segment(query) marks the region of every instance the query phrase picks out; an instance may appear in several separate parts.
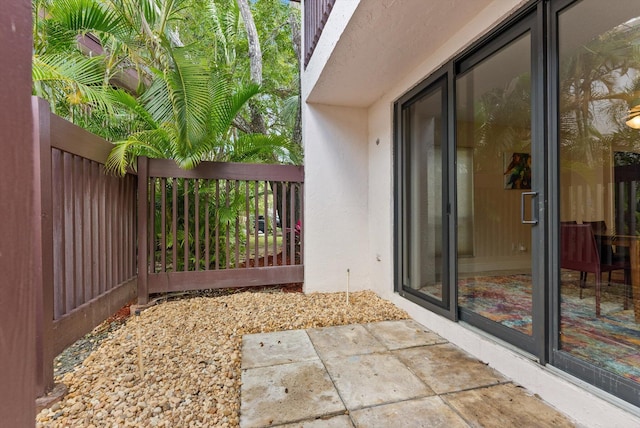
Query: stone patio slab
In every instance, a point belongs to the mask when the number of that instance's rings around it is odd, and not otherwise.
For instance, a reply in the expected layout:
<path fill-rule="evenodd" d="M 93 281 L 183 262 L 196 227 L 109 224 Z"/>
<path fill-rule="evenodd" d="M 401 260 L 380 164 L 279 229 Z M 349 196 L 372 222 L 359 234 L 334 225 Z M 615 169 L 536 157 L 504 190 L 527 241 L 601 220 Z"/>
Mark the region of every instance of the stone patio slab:
<path fill-rule="evenodd" d="M 317 352 L 322 359 L 344 356 L 357 355 L 386 351 L 385 346 L 380 343 L 363 325 L 345 325 L 341 326 L 312 329 L 308 329 L 307 332 Z"/>
<path fill-rule="evenodd" d="M 400 427 L 402 426 L 418 428 L 465 428 L 469 425 L 438 396 L 433 396 L 419 399 L 394 403 L 357 410 L 350 413 L 357 427 Z"/>
<path fill-rule="evenodd" d="M 263 367 L 242 370 L 242 387 L 240 417 L 240 425 L 244 428 L 262 427 L 293 422 L 341 413 L 346 410 L 322 363 L 317 360 Z"/>
<path fill-rule="evenodd" d="M 573 427 L 574 425 L 569 419 L 536 397 L 529 394 L 526 390 L 511 383 L 449 394 L 441 397 L 454 408 L 473 426 L 479 426 L 488 428 L 495 427 L 544 428 Z"/>
<path fill-rule="evenodd" d="M 354 426 L 351 421 L 350 417 L 346 415 L 341 415 L 328 418 L 322 418 L 311 420 L 302 421 L 295 423 L 283 425 L 280 425 L 279 428 L 353 428 Z"/>
<path fill-rule="evenodd" d="M 242 339 L 242 368 L 253 368 L 281 364 L 304 361 L 316 360 L 318 357 L 308 336 L 304 330 L 295 330 L 291 331 L 285 331 L 244 335 Z"/>
<path fill-rule="evenodd" d="M 428 387 L 394 356 L 387 353 L 385 354 L 367 354 L 333 358 L 324 360 L 327 369 L 347 408 L 351 410 L 369 406 L 433 395 L 433 391 Z"/>
<path fill-rule="evenodd" d="M 447 341 L 435 333 L 432 332 L 413 320 L 409 319 L 408 320 L 392 321 L 385 321 L 367 324 L 364 326 L 368 331 L 390 350 L 393 350 L 442 343 L 446 343 Z"/>
<path fill-rule="evenodd" d="M 485 364 L 469 355 L 453 345 L 448 343 L 394 351 L 393 353 L 430 387 L 438 394 L 464 390 L 506 382 L 508 380 Z"/>

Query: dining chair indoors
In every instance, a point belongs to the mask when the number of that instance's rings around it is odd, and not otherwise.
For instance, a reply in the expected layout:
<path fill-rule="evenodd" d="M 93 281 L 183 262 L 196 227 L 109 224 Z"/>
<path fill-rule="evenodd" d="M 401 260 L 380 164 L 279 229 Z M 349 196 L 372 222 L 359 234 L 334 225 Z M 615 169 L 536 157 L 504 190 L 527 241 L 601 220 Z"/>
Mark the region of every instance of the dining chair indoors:
<path fill-rule="evenodd" d="M 561 268 L 588 273 L 593 273 L 595 276 L 595 292 L 596 318 L 600 315 L 602 273 L 617 270 L 630 270 L 630 263 L 623 259 L 612 258 L 609 260 L 601 258 L 599 245 L 596 240 L 593 228 L 590 224 L 571 224 L 561 223 L 561 247 L 560 251 L 561 259 Z M 625 310 L 628 306 L 628 300 L 630 289 L 628 282 L 625 280 L 625 297 L 624 304 Z M 581 274 L 580 285 L 580 297 L 582 300 L 583 294 L 582 290 L 586 285 L 586 277 L 583 279 Z"/>

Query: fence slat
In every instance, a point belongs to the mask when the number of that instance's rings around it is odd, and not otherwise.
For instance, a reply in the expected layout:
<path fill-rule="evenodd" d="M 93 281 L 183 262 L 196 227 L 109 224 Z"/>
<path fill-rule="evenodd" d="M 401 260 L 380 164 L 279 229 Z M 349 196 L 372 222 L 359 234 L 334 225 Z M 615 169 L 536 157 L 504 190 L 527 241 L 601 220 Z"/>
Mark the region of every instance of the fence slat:
<path fill-rule="evenodd" d="M 249 268 L 249 261 L 251 250 L 251 240 L 250 217 L 250 201 L 249 186 L 245 183 L 245 205 L 244 203 L 245 211 L 245 235 L 246 239 L 245 258 L 245 268 Z"/>
<path fill-rule="evenodd" d="M 240 260 L 240 220 L 239 216 L 236 216 L 235 219 L 235 262 L 234 267 L 238 267 Z M 239 181 L 235 179 L 235 189 L 234 200 L 238 200 L 237 199 L 240 193 Z"/>
<path fill-rule="evenodd" d="M 218 270 L 220 266 L 219 261 L 219 231 L 220 219 L 219 215 L 220 199 L 220 183 L 217 178 L 215 181 L 215 198 L 216 202 L 215 219 L 215 269 Z"/>
<path fill-rule="evenodd" d="M 156 228 L 155 219 L 156 190 L 157 180 L 154 176 L 150 179 L 149 198 L 149 209 L 148 213 L 149 219 L 149 228 L 150 232 L 148 235 L 149 266 L 149 272 L 152 273 L 156 272 L 156 239 L 155 232 Z"/>
<path fill-rule="evenodd" d="M 51 154 L 52 158 L 52 180 L 53 224 L 54 280 L 54 319 L 59 318 L 65 311 L 65 290 L 64 286 L 65 276 L 65 240 L 64 217 L 64 167 L 62 154 L 58 149 L 53 149 Z"/>
<path fill-rule="evenodd" d="M 263 197 L 265 222 L 264 239 L 264 266 L 268 266 L 269 246 L 269 226 L 271 222 L 269 220 L 269 215 L 268 192 L 268 182 L 264 180 L 263 189 Z M 275 224 L 272 224 L 272 230 L 276 231 L 275 230 Z M 274 222 L 276 217 L 273 217 Z"/>
<path fill-rule="evenodd" d="M 226 268 L 229 269 L 230 267 L 230 252 L 229 243 L 230 233 L 229 229 L 230 223 L 228 219 L 226 222 L 226 231 L 225 235 L 226 239 Z M 225 196 L 227 212 L 230 210 L 230 191 L 229 180 L 225 180 Z"/>
<path fill-rule="evenodd" d="M 195 229 L 194 232 L 195 236 L 194 237 L 195 253 L 194 258 L 195 256 L 194 270 L 198 272 L 200 265 L 200 242 L 199 238 L 200 228 L 200 210 L 199 202 L 200 198 L 199 193 L 199 181 L 200 180 L 196 179 L 194 185 L 194 205 L 195 203 L 194 212 Z"/>
<path fill-rule="evenodd" d="M 209 218 L 210 212 L 210 194 L 209 192 L 210 180 L 206 180 L 205 184 L 207 191 L 205 194 L 205 233 L 204 237 L 205 241 L 205 270 L 210 270 L 210 222 Z"/>
<path fill-rule="evenodd" d="M 83 275 L 83 298 L 81 304 L 93 298 L 92 287 L 92 277 L 91 266 L 93 257 L 92 254 L 93 243 L 91 239 L 91 172 L 88 158 L 81 159 L 82 168 L 83 190 L 81 197 L 82 209 L 82 238 L 84 247 L 82 255 Z"/>
<path fill-rule="evenodd" d="M 278 186 L 276 182 L 270 182 L 270 186 L 272 190 L 273 210 L 273 217 L 276 224 L 274 227 L 274 236 L 273 247 L 274 261 L 274 265 L 277 265 L 277 255 L 278 257 L 277 248 L 277 211 L 278 205 L 277 201 L 278 195 L 277 188 Z M 280 221 L 281 226 L 280 228 L 281 234 L 283 230 L 282 225 L 282 219 Z"/>
<path fill-rule="evenodd" d="M 172 271 L 176 272 L 177 270 L 178 251 L 177 224 L 178 213 L 177 212 L 177 193 L 178 181 L 174 178 L 172 181 L 172 245 Z"/>
<path fill-rule="evenodd" d="M 167 182 L 166 178 L 161 178 L 161 211 L 160 216 L 161 214 L 161 271 L 166 271 L 166 248 L 167 244 L 166 233 L 166 186 Z"/>
<path fill-rule="evenodd" d="M 295 202 L 295 188 L 293 182 L 288 184 L 290 192 L 289 195 L 290 223 L 291 223 L 289 244 L 290 248 L 289 254 L 290 254 L 289 264 L 295 264 L 295 246 L 296 236 L 295 238 L 296 230 Z"/>
<path fill-rule="evenodd" d="M 288 221 L 287 206 L 287 194 L 286 190 L 285 183 L 280 183 L 281 189 L 281 200 L 282 202 L 281 207 L 282 211 L 281 213 L 282 235 L 282 264 L 286 265 L 288 245 L 289 234 L 290 224 Z"/>
<path fill-rule="evenodd" d="M 148 277 L 149 267 L 148 269 L 147 236 L 149 233 L 148 225 L 147 206 L 149 204 L 148 195 L 148 188 L 149 184 L 148 175 L 148 159 L 145 157 L 139 157 L 137 166 L 138 176 L 138 209 L 137 224 L 138 240 L 138 304 L 143 305 L 147 303 L 149 295 L 148 284 Z"/>
<path fill-rule="evenodd" d="M 188 271 L 190 250 L 189 247 L 189 207 L 188 184 L 189 182 L 186 178 L 184 181 L 184 218 L 184 241 L 183 245 L 184 253 L 184 262 L 183 271 Z"/>

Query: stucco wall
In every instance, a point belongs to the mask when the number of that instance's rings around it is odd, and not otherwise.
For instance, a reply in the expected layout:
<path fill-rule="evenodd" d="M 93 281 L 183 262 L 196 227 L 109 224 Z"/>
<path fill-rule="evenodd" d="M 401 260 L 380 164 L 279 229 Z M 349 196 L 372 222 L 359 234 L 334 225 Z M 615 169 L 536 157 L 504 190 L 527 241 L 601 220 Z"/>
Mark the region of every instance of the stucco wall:
<path fill-rule="evenodd" d="M 348 284 L 351 290 L 370 289 L 370 275 L 366 261 L 369 253 L 368 222 L 368 173 L 367 116 L 365 109 L 319 105 L 306 105 L 305 110 L 305 158 L 312 161 L 305 162 L 304 253 L 305 275 L 304 292 L 323 291 L 345 291 Z"/>

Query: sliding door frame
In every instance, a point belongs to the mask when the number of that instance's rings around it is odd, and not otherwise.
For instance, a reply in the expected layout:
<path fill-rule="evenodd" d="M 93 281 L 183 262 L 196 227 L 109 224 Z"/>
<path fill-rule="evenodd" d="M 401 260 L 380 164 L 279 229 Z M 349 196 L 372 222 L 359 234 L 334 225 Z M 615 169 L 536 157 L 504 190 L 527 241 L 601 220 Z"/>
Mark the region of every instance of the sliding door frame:
<path fill-rule="evenodd" d="M 455 282 L 451 280 L 453 267 L 451 256 L 455 251 L 449 238 L 453 233 L 451 202 L 450 196 L 455 190 L 449 169 L 449 159 L 453 159 L 452 151 L 456 149 L 452 143 L 455 124 L 451 119 L 453 106 L 451 101 L 453 86 L 451 75 L 452 65 L 440 69 L 401 97 L 394 105 L 394 134 L 396 143 L 394 149 L 395 190 L 394 195 L 394 230 L 396 238 L 394 242 L 395 291 L 405 298 L 453 321 L 457 321 L 457 296 Z M 442 301 L 425 294 L 412 292 L 405 287 L 406 261 L 408 254 L 404 254 L 404 245 L 403 240 L 405 224 L 408 215 L 406 203 L 407 181 L 406 175 L 407 159 L 405 135 L 406 131 L 403 116 L 403 111 L 424 96 L 438 89 L 442 90 L 442 117 L 444 133 L 441 144 L 442 161 L 442 184 L 442 209 L 441 213 L 442 223 L 441 238 L 442 242 L 441 255 L 441 264 Z"/>
<path fill-rule="evenodd" d="M 502 325 L 463 308 L 458 311 L 460 319 L 507 342 L 512 344 L 530 354 L 530 358 L 534 359 L 543 364 L 547 362 L 548 318 L 547 302 L 548 298 L 548 270 L 546 266 L 547 237 L 544 232 L 547 224 L 547 161 L 545 108 L 546 68 L 544 53 L 545 41 L 545 18 L 543 3 L 531 4 L 514 18 L 481 40 L 465 52 L 463 56 L 454 61 L 455 73 L 453 80 L 460 77 L 477 65 L 524 34 L 529 33 L 531 38 L 531 154 L 534 161 L 532 173 L 532 190 L 538 193 L 533 199 L 531 215 L 536 217 L 537 224 L 532 225 L 531 271 L 533 284 L 532 297 L 532 324 L 533 332 L 530 336 Z M 457 255 L 453 256 L 457 264 Z M 544 253 L 546 257 L 538 257 Z"/>
<path fill-rule="evenodd" d="M 561 194 L 560 181 L 559 131 L 560 127 L 559 114 L 560 95 L 559 80 L 559 37 L 558 18 L 561 12 L 580 3 L 580 0 L 560 0 L 547 3 L 547 12 L 548 20 L 547 37 L 548 41 L 546 55 L 548 62 L 548 83 L 547 118 L 549 126 L 548 139 L 548 164 L 554 166 L 549 168 L 549 181 L 554 186 L 548 211 L 551 221 L 547 233 L 548 239 L 555 244 L 548 246 L 549 252 L 547 260 L 552 274 L 549 279 L 550 289 L 548 304 L 551 309 L 549 330 L 550 332 L 547 343 L 550 364 L 559 369 L 636 406 L 640 406 L 640 395 L 637 383 L 575 357 L 560 349 L 561 297 L 561 279 L 559 239 L 552 240 L 560 234 L 559 227 Z"/>

